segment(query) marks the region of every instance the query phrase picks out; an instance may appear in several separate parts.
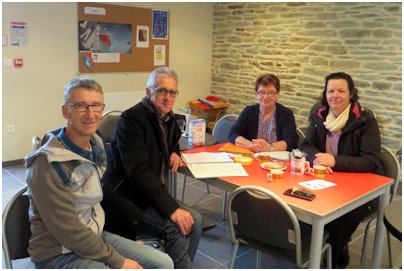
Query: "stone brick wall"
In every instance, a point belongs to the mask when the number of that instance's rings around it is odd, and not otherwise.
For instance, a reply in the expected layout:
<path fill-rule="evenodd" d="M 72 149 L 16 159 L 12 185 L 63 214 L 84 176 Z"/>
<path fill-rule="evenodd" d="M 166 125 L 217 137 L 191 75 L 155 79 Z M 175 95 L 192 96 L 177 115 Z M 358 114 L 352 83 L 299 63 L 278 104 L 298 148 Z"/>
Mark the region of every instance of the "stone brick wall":
<path fill-rule="evenodd" d="M 222 98 L 231 104 L 226 112 L 239 114 L 245 106 L 256 103 L 254 92 L 254 83 L 259 74 L 272 73 L 280 77 L 281 83 L 281 97 L 279 102 L 294 111 L 297 127 L 307 127 L 310 108 L 315 104 L 323 89 L 325 76 L 333 72 L 343 71 L 351 75 L 359 91 L 360 103 L 373 109 L 376 113 L 383 144 L 391 148 L 394 152 L 401 148 L 402 130 L 402 21 L 401 3 L 263 3 L 215 3 L 214 13 L 212 65 L 212 94 Z"/>

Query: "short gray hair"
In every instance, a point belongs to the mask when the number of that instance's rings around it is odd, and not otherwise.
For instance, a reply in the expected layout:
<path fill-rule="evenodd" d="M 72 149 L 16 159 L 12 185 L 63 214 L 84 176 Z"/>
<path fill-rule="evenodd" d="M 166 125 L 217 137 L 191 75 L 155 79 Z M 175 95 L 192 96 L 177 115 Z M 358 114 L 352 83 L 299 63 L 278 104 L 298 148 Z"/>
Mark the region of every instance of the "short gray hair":
<path fill-rule="evenodd" d="M 103 93 L 102 88 L 100 84 L 94 80 L 89 78 L 77 78 L 79 79 L 74 79 L 65 85 L 64 94 L 64 104 L 67 104 L 70 97 L 70 95 L 73 91 L 77 89 L 82 88 L 89 90 L 93 90 L 99 92 L 103 95 Z"/>
<path fill-rule="evenodd" d="M 156 79 L 158 76 L 171 77 L 175 79 L 178 84 L 178 78 L 177 73 L 173 70 L 167 67 L 160 67 L 156 69 L 150 74 L 147 84 L 147 88 L 152 87 L 157 87 L 157 84 Z"/>

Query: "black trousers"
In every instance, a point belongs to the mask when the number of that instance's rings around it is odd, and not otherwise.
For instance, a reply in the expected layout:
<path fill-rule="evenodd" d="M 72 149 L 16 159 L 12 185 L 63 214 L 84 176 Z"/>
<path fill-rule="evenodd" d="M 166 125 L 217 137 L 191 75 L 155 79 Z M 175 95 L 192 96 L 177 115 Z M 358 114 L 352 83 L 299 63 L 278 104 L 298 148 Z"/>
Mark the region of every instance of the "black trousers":
<path fill-rule="evenodd" d="M 341 265 L 342 257 L 342 252 L 344 248 L 348 243 L 351 236 L 355 231 L 359 224 L 361 220 L 369 214 L 373 210 L 377 207 L 378 199 L 377 199 L 359 207 L 335 220 L 325 225 L 325 229 L 329 232 L 330 235 L 327 241 L 332 247 L 332 268 L 337 268 L 340 263 Z"/>

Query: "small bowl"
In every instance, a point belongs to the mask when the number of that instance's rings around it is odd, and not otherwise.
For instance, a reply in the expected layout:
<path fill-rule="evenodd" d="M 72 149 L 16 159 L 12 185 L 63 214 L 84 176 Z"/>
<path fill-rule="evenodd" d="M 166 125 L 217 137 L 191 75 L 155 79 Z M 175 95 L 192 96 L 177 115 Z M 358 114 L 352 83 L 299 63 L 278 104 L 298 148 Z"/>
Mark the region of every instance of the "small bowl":
<path fill-rule="evenodd" d="M 251 165 L 253 160 L 251 157 L 243 156 L 237 156 L 239 157 L 235 157 L 235 162 L 240 163 L 245 166 Z"/>

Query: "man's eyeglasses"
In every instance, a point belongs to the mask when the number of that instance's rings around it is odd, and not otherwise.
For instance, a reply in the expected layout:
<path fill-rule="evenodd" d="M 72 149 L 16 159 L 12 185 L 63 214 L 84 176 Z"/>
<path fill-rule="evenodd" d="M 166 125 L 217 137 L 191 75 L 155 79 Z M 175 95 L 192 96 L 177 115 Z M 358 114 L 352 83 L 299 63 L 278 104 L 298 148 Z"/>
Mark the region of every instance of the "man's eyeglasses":
<path fill-rule="evenodd" d="M 178 96 L 179 92 L 178 90 L 169 90 L 165 88 L 156 88 L 152 87 L 155 89 L 158 96 L 166 96 L 167 94 L 168 93 L 171 98 L 174 98 Z"/>
<path fill-rule="evenodd" d="M 267 96 L 272 97 L 273 97 L 278 93 L 276 92 L 271 92 L 273 91 L 267 92 L 261 91 L 257 91 L 257 94 L 261 97 Z"/>
<path fill-rule="evenodd" d="M 86 112 L 90 106 L 91 107 L 92 107 L 93 112 L 100 112 L 104 110 L 105 104 L 100 103 L 96 103 L 89 105 L 83 102 L 79 102 L 75 103 L 68 103 L 67 105 L 71 107 L 72 107 L 79 112 Z"/>

